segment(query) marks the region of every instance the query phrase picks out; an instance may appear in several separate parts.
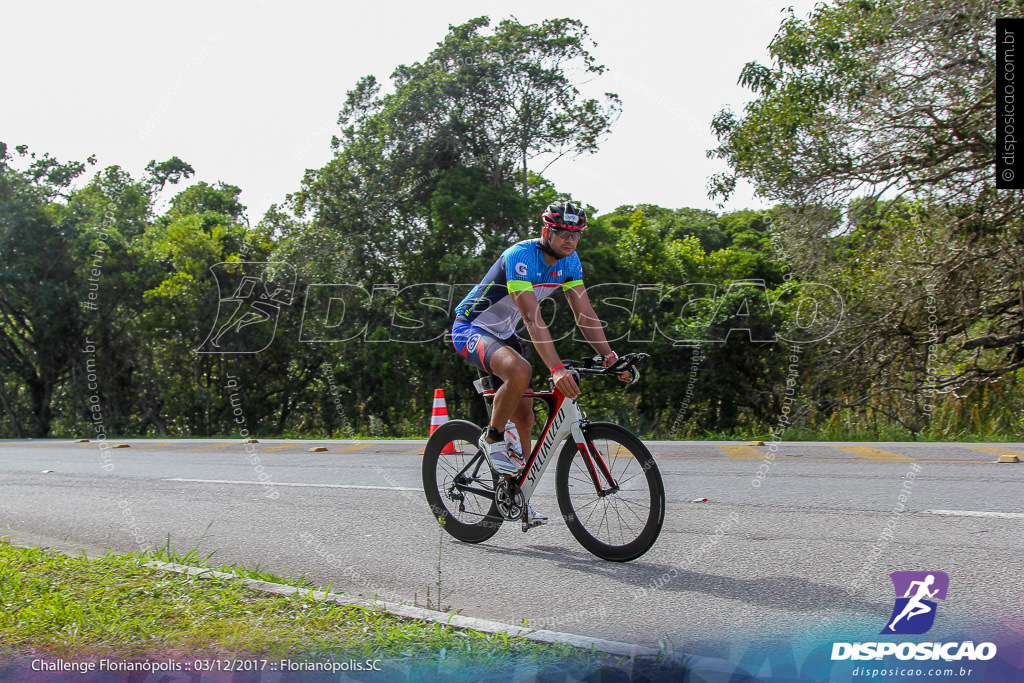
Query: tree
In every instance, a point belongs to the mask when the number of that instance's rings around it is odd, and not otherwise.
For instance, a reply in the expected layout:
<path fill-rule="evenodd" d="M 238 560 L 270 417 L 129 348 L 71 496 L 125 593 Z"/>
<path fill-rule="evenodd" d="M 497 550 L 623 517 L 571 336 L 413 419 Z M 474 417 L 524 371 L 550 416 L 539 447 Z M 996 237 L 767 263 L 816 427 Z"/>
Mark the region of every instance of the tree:
<path fill-rule="evenodd" d="M 739 175 L 753 181 L 760 195 L 779 202 L 794 204 L 843 202 L 855 193 L 879 196 L 884 192 L 951 198 L 995 197 L 989 160 L 994 159 L 994 128 L 991 116 L 994 100 L 994 22 L 999 9 L 1008 10 L 1016 4 L 994 0 L 846 0 L 833 6 L 820 5 L 806 22 L 790 14 L 769 47 L 774 65 L 747 64 L 739 81 L 759 96 L 748 105 L 742 121 L 727 110 L 716 116 L 713 127 L 722 144 L 709 155 L 727 160 L 734 170 L 713 178 L 712 193 L 728 197 Z"/>
<path fill-rule="evenodd" d="M 566 198 L 531 167 L 539 155 L 563 156 L 594 151 L 618 113 L 618 98 L 607 94 L 601 102 L 581 96 L 579 80 L 598 76 L 603 70 L 590 56 L 587 29 L 578 21 L 566 19 L 525 26 L 512 19 L 501 21 L 490 31 L 490 20 L 484 17 L 450 28 L 443 41 L 421 62 L 397 66 L 392 76 L 392 91 L 385 94 L 374 77 L 362 78 L 349 93 L 339 115 L 340 134 L 332 141 L 336 156 L 321 169 L 310 171 L 289 204 L 295 218 L 275 214 L 273 220 L 284 229 L 280 252 L 298 267 L 308 281 L 367 286 L 390 283 L 403 293 L 414 287 L 447 291 L 454 306 L 503 249 L 532 233 L 546 202 Z M 407 314 L 431 327 L 414 334 L 426 339 L 442 336 L 451 320 L 424 319 L 424 305 L 380 296 L 374 300 L 365 335 L 331 350 L 342 359 L 332 366 L 334 376 L 366 420 L 371 416 L 391 421 L 391 410 L 399 404 L 416 411 L 430 397 L 426 392 L 409 407 L 408 385 L 443 386 L 459 367 L 458 358 L 437 341 L 421 343 L 388 342 L 390 320 Z M 401 360 L 386 358 L 400 349 Z"/>
<path fill-rule="evenodd" d="M 539 24 L 523 25 L 512 19 L 501 20 L 491 36 L 481 35 L 481 29 L 490 26 L 488 17 L 480 17 L 460 26 L 449 26 L 449 33 L 423 64 L 396 71 L 398 89 L 417 83 L 439 109 L 427 115 L 439 113 L 455 149 L 467 149 L 486 168 L 496 184 L 504 180 L 506 170 L 518 166 L 523 197 L 528 197 L 528 163 L 535 156 L 552 153 L 559 157 L 596 151 L 600 139 L 620 113 L 621 105 L 617 96 L 606 92 L 603 104 L 595 99 L 582 99 L 577 83 L 570 80 L 568 73 L 578 72 L 581 77 L 601 75 L 604 70 L 587 51 L 588 31 L 581 21 L 570 19 L 546 20 Z M 451 108 L 456 106 L 459 115 L 442 118 Z M 432 95 L 438 88 L 443 93 L 439 98 Z"/>
<path fill-rule="evenodd" d="M 336 189 L 347 190 L 364 200 L 371 213 L 384 218 L 400 213 L 406 199 L 418 202 L 434 187 L 432 171 L 458 166 L 480 168 L 487 182 L 496 187 L 514 181 L 524 201 L 530 197 L 530 161 L 540 155 L 561 156 L 594 152 L 621 109 L 617 95 L 606 93 L 603 102 L 582 96 L 573 76 L 596 77 L 605 71 L 587 51 L 588 31 L 580 21 L 569 19 L 550 20 L 525 26 L 512 19 L 501 20 L 489 36 L 481 32 L 491 24 L 485 16 L 448 29 L 449 33 L 424 62 L 398 66 L 392 76 L 394 92 L 383 97 L 374 76 L 364 77 L 349 94 L 338 120 L 343 134 L 333 142 L 345 162 L 326 170 Z M 526 218 L 520 211 L 503 215 L 491 212 L 495 220 L 518 225 L 521 239 Z M 325 180 L 323 172 L 311 177 Z"/>
<path fill-rule="evenodd" d="M 135 247 L 149 225 L 156 187 L 145 180 L 136 181 L 122 168 L 111 166 L 97 173 L 85 186 L 70 193 L 65 210 L 76 217 L 81 247 L 75 263 L 79 280 L 88 288 L 89 300 L 82 296 L 82 321 L 84 333 L 95 350 L 94 354 L 79 354 L 68 390 L 70 400 L 62 406 L 64 415 L 57 428 L 65 431 L 78 430 L 83 420 L 89 424 L 92 396 L 101 401 L 103 426 L 110 434 L 123 434 L 131 429 L 133 417 L 142 411 L 141 398 L 146 392 L 137 377 L 150 349 L 142 347 L 136 331 L 145 307 L 140 294 L 156 267 Z"/>
<path fill-rule="evenodd" d="M 784 279 L 777 264 L 769 262 L 766 212 L 744 211 L 721 215 L 687 208 L 673 210 L 651 205 L 624 206 L 595 220 L 595 225 L 614 229 L 618 237 L 616 256 L 623 282 L 646 285 L 633 291 L 632 316 L 626 338 L 631 350 L 649 352 L 661 367 L 678 368 L 679 372 L 650 375 L 634 390 L 640 397 L 637 406 L 649 428 L 670 428 L 674 434 L 699 435 L 710 431 L 762 429 L 780 413 L 788 347 L 778 336 L 790 328 L 799 297 L 780 289 Z"/>
<path fill-rule="evenodd" d="M 0 370 L 4 374 L 0 389 L 0 403 L 16 435 L 47 436 L 53 416 L 52 404 L 57 387 L 67 379 L 83 347 L 83 323 L 78 304 L 87 296 L 86 283 L 78 277 L 77 265 L 81 262 L 83 241 L 80 237 L 78 217 L 55 200 L 64 197 L 72 183 L 87 167 L 81 162 L 61 163 L 47 155 L 38 158 L 23 146 L 17 147 L 17 157 L 28 162 L 27 168 L 19 170 L 6 145 L 0 142 Z"/>
<path fill-rule="evenodd" d="M 194 169 L 188 164 L 175 156 L 166 161 L 158 163 L 154 160 L 150 161 L 145 170 L 150 176 L 148 182 L 155 193 L 163 190 L 167 183 L 176 184 L 182 179 L 186 179 L 194 175 Z"/>
<path fill-rule="evenodd" d="M 708 154 L 728 161 L 732 171 L 712 178 L 711 194 L 728 197 L 740 176 L 753 182 L 760 196 L 784 204 L 773 227 L 776 246 L 796 273 L 804 278 L 841 285 L 848 300 L 848 321 L 841 333 L 828 340 L 832 357 L 844 359 L 842 369 L 825 363 L 828 372 L 842 372 L 846 391 L 830 400 L 840 405 L 863 405 L 889 393 L 911 400 L 913 406 L 893 405 L 891 415 L 915 432 L 926 422 L 927 405 L 935 393 L 963 392 L 1024 368 L 1024 213 L 1024 192 L 995 190 L 993 169 L 995 156 L 994 99 L 996 17 L 1019 15 L 1021 3 L 996 0 L 845 0 L 832 6 L 819 5 L 806 21 L 789 15 L 769 47 L 772 65 L 747 64 L 739 80 L 757 95 L 740 118 L 725 110 L 712 123 L 721 145 Z"/>

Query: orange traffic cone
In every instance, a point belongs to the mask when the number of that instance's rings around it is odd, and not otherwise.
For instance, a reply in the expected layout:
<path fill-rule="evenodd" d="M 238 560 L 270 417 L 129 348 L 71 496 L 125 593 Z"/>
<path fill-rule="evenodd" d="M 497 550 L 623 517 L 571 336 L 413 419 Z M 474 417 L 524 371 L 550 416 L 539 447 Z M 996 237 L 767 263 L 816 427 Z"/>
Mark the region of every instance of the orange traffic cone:
<path fill-rule="evenodd" d="M 430 429 L 428 437 L 433 435 L 434 431 L 440 426 L 448 421 L 448 415 L 443 390 L 439 388 L 435 389 L 433 403 Z M 441 452 L 443 454 L 457 454 L 462 452 L 455 449 L 450 441 Z"/>

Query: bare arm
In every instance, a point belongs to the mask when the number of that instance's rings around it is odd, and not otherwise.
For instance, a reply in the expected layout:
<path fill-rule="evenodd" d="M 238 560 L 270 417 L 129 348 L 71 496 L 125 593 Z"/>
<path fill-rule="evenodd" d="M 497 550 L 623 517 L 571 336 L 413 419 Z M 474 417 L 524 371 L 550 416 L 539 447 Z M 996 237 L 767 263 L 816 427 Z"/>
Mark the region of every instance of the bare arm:
<path fill-rule="evenodd" d="M 604 365 L 608 367 L 614 360 L 613 351 L 608 343 L 603 330 L 603 325 L 592 307 L 586 289 L 581 285 L 565 289 L 565 295 L 574 314 L 577 325 L 587 340 L 595 350 L 605 358 Z M 635 376 L 628 370 L 617 375 L 622 382 L 635 382 L 640 376 L 634 369 Z"/>
<path fill-rule="evenodd" d="M 586 339 L 598 354 L 606 356 L 612 353 L 603 330 L 603 324 L 596 314 L 590 302 L 585 287 L 579 285 L 565 290 L 565 295 L 570 307 L 573 311 L 576 323 Z"/>
<path fill-rule="evenodd" d="M 510 291 L 510 295 L 513 301 L 519 309 L 533 345 L 548 369 L 558 368 L 562 365 L 560 358 L 555 348 L 549 331 L 541 316 L 538 302 L 532 289 L 521 291 Z M 568 398 L 576 398 L 579 394 L 579 388 L 572 373 L 563 367 L 551 373 L 556 385 Z"/>

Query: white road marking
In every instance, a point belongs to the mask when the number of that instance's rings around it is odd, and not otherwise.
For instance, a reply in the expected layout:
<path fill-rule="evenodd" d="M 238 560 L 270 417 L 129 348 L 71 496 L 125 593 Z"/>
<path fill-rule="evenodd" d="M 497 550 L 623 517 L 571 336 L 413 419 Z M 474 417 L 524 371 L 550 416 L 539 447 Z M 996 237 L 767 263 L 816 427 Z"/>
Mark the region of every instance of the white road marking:
<path fill-rule="evenodd" d="M 982 517 L 1005 518 L 1012 519 L 1024 519 L 1024 513 L 1011 513 L 997 512 L 975 511 L 953 510 L 923 510 L 923 514 L 943 515 L 952 516 Z"/>
<path fill-rule="evenodd" d="M 395 487 L 366 485 L 313 484 L 307 483 L 291 483 L 269 480 L 265 482 L 253 481 L 211 480 L 180 478 L 172 478 L 164 480 L 189 483 L 204 483 L 219 484 L 273 486 L 280 487 L 338 488 L 343 489 L 372 490 L 424 492 L 422 488 Z"/>

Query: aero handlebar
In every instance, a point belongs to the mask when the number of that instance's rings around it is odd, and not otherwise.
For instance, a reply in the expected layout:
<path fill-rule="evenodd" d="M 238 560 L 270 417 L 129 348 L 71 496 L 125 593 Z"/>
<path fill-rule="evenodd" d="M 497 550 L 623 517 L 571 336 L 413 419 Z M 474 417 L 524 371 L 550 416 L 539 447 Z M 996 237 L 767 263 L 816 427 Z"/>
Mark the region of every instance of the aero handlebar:
<path fill-rule="evenodd" d="M 637 364 L 647 360 L 650 356 L 645 353 L 629 353 L 618 358 L 610 365 L 604 368 L 602 356 L 598 356 L 591 358 L 587 358 L 576 361 L 570 360 L 561 360 L 564 367 L 580 375 L 617 375 L 625 371 L 631 371 L 636 368 Z"/>

